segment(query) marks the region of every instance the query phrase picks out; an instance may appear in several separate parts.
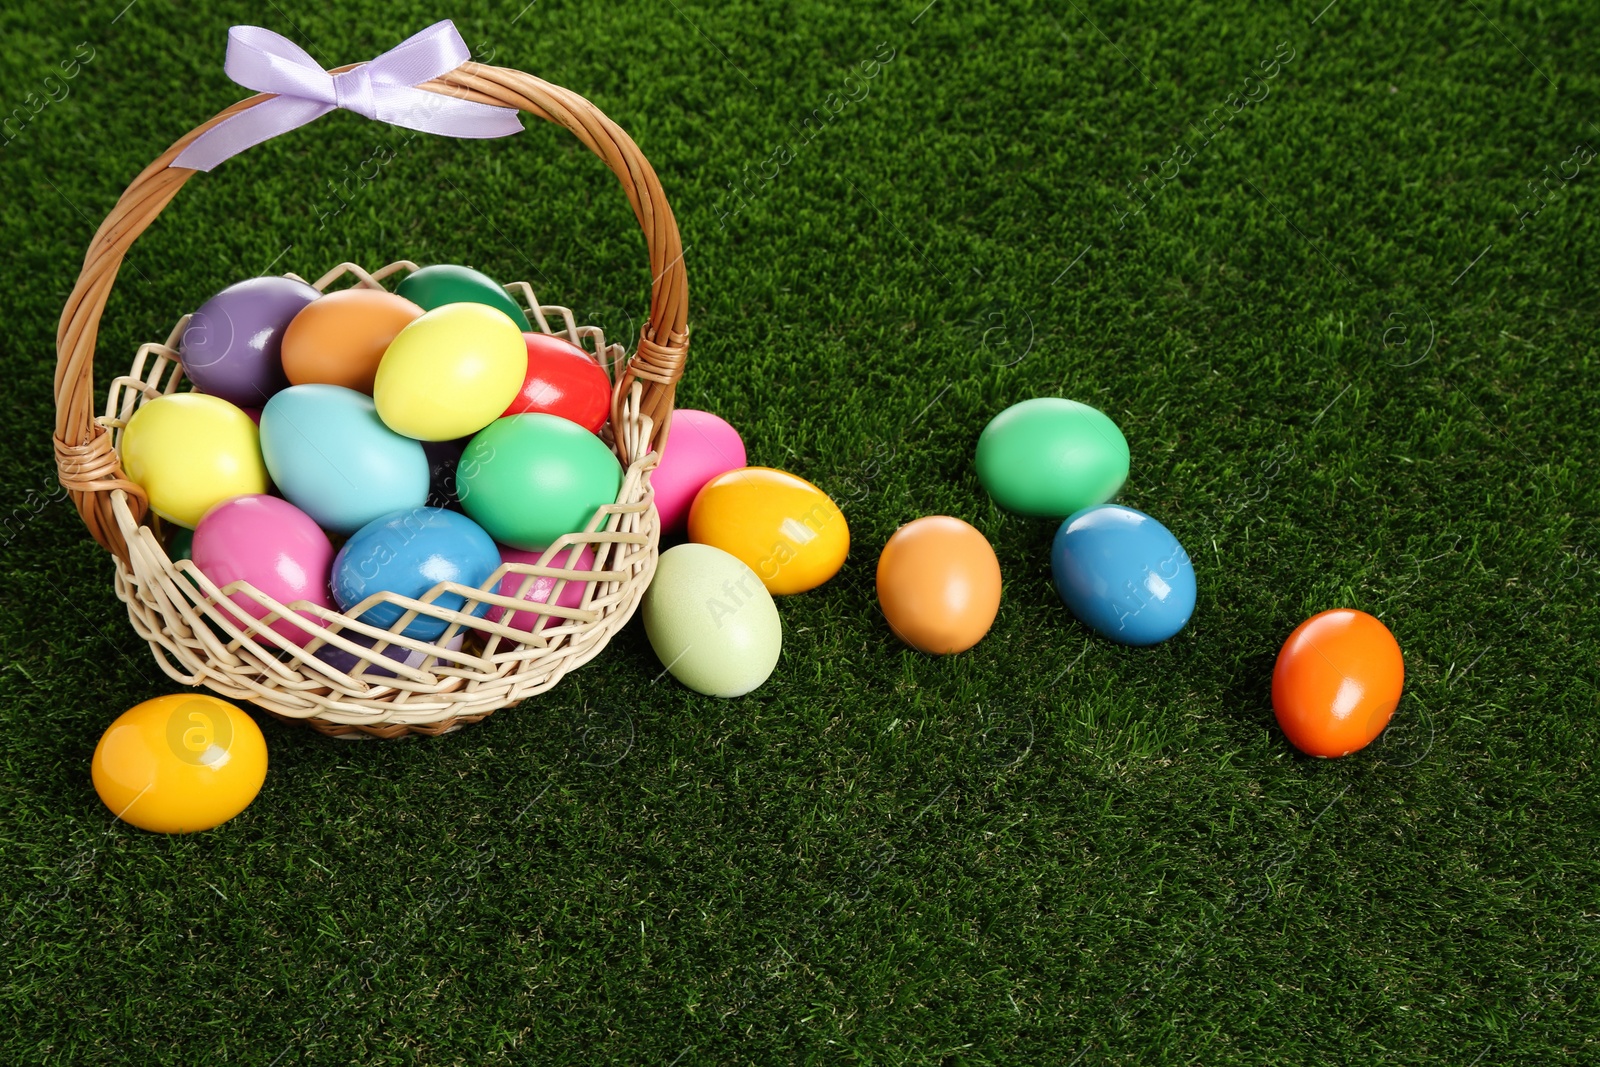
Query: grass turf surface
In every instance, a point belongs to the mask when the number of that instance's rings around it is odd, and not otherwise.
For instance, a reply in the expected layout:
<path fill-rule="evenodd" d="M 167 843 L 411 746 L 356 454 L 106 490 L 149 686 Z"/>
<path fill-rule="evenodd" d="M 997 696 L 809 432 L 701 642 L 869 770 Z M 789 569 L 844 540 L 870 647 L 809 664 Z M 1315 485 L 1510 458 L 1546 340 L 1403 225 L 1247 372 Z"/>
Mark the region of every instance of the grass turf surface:
<path fill-rule="evenodd" d="M 5 1062 L 448 1063 L 1546 1063 L 1597 1056 L 1596 679 L 1595 173 L 1574 144 L 1600 145 L 1593 33 L 1583 4 L 1130 4 L 570 4 L 117 3 L 0 14 L 5 109 L 26 109 L 4 148 L 6 473 L 0 731 Z M 102 555 L 54 490 L 49 439 L 54 326 L 87 240 L 128 180 L 179 135 L 242 94 L 220 72 L 227 26 L 265 23 L 330 65 L 368 57 L 446 15 L 480 56 L 582 91 L 631 132 L 658 169 L 685 233 L 696 339 L 679 404 L 718 411 L 743 430 L 752 460 L 810 477 L 845 506 L 855 548 L 835 582 L 780 604 L 787 647 L 770 683 L 738 702 L 702 699 L 663 679 L 636 623 L 550 695 L 434 743 L 346 744 L 264 720 L 273 766 L 260 799 L 220 831 L 169 839 L 117 824 L 92 793 L 88 756 L 117 711 L 174 687 L 130 630 Z M 130 254 L 104 321 L 98 383 L 222 284 L 272 268 L 313 276 L 342 260 L 468 261 L 625 336 L 636 332 L 648 279 L 642 241 L 613 178 L 568 135 L 542 123 L 503 143 L 449 143 L 334 114 L 194 180 Z M 999 513 L 978 487 L 969 459 L 980 427 L 1007 403 L 1062 394 L 1101 406 L 1127 433 L 1134 463 L 1122 500 L 1161 518 L 1195 557 L 1201 601 L 1190 627 L 1165 646 L 1130 651 L 1087 636 L 1048 583 L 1050 524 Z M 1307 614 L 1343 604 L 1380 614 L 1407 653 L 1407 691 L 1392 727 L 1369 751 L 1334 763 L 1298 757 L 1274 727 L 1267 688 L 1278 643 Z M 930 512 L 966 517 L 995 543 L 1008 587 L 993 633 L 970 654 L 934 660 L 903 649 L 882 624 L 871 588 L 876 551 L 899 523 Z M 93 52 L 68 83 L 43 81 L 84 42 Z"/>

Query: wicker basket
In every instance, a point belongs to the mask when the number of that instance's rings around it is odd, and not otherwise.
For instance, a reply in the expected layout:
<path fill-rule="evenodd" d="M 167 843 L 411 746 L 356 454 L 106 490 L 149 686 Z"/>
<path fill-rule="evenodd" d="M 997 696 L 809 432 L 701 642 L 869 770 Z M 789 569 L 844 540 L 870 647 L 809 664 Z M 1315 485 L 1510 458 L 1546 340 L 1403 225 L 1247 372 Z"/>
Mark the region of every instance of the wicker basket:
<path fill-rule="evenodd" d="M 180 321 L 165 344 L 142 346 L 129 374 L 112 383 L 103 417 L 94 416 L 93 364 L 99 321 L 125 252 L 195 171 L 168 165 L 196 137 L 219 121 L 272 98 L 262 94 L 240 102 L 182 138 L 134 180 L 95 235 L 62 315 L 57 342 L 55 447 L 59 477 L 95 539 L 115 558 L 116 592 L 165 673 L 183 684 L 202 686 L 335 736 L 392 738 L 445 733 L 555 686 L 566 673 L 593 658 L 632 615 L 655 570 L 659 526 L 649 479 L 664 441 L 688 345 L 686 278 L 678 229 L 654 170 L 625 132 L 579 95 L 515 70 L 470 63 L 419 87 L 433 92 L 518 109 L 568 128 L 616 173 L 646 237 L 652 276 L 649 315 L 631 359 L 593 326 L 578 326 L 567 308 L 540 306 L 526 282 L 508 286 L 540 328 L 587 346 L 614 379 L 608 442 L 627 472 L 616 502 L 601 509 L 587 529 L 560 539 L 535 565 L 504 565 L 480 590 L 444 583 L 417 602 L 385 593 L 342 614 L 304 603 L 280 605 L 244 582 L 219 589 L 187 560 L 171 561 L 143 491 L 126 477 L 119 458 L 120 429 L 142 402 L 177 389 L 183 377 L 175 347 L 188 318 Z M 472 616 L 482 604 L 529 610 L 529 603 L 494 593 L 505 573 L 586 582 L 580 606 L 561 608 L 554 593 L 537 611 L 551 617 L 533 634 Z M 303 618 L 290 608 L 316 615 L 314 638 L 302 649 L 270 629 L 273 620 Z M 407 610 L 388 632 L 354 619 L 381 598 Z M 450 624 L 433 644 L 398 635 L 411 620 L 425 613 Z M 365 287 L 413 264 L 400 262 L 371 274 L 347 263 L 314 284 L 320 289 L 349 272 Z M 562 569 L 582 544 L 595 552 L 594 571 Z M 315 654 L 331 644 L 347 654 L 348 669 L 339 670 Z M 268 611 L 256 620 L 230 599 L 240 592 Z M 451 592 L 466 598 L 460 610 L 441 609 L 435 599 Z M 413 654 L 403 662 L 382 653 L 396 647 Z"/>

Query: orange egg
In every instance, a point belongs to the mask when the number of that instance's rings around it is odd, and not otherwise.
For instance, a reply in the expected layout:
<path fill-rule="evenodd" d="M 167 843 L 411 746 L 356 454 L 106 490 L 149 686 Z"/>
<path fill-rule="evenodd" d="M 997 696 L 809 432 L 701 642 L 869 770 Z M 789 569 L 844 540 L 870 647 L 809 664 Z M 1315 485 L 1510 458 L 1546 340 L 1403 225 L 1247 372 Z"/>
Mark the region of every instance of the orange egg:
<path fill-rule="evenodd" d="M 876 581 L 880 605 L 891 630 L 909 646 L 931 654 L 949 654 L 967 650 L 984 637 L 997 615 L 1002 589 L 1001 573 L 995 553 L 983 534 L 963 520 L 947 516 L 924 516 L 901 527 L 888 540 L 879 558 Z"/>
<path fill-rule="evenodd" d="M 422 307 L 383 289 L 354 288 L 332 292 L 310 303 L 296 315 L 284 332 L 281 351 L 284 371 L 292 384 L 323 383 L 341 386 L 372 395 L 377 367 L 388 347 L 400 330 L 423 314 Z"/>
<path fill-rule="evenodd" d="M 1272 681 L 1272 700 L 1277 719 L 1291 743 L 1309 755 L 1333 758 L 1353 753 L 1370 743 L 1386 727 L 1400 699 L 1404 680 L 1404 661 L 1396 639 L 1383 623 L 1367 613 L 1350 609 L 1333 609 L 1306 619 L 1289 635 L 1278 656 Z"/>

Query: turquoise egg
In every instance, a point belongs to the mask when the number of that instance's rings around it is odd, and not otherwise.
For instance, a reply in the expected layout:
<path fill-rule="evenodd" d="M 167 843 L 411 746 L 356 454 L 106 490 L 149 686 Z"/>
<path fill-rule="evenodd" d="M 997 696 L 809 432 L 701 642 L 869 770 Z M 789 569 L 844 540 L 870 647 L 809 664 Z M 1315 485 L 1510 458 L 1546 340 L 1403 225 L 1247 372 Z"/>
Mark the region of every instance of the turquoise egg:
<path fill-rule="evenodd" d="M 980 434 L 974 459 L 979 480 L 998 506 L 1022 515 L 1062 519 L 1087 507 L 1109 502 L 1123 486 L 1129 471 L 1130 451 L 1124 435 L 1110 418 L 1091 406 L 1060 397 L 1039 397 L 1015 404 L 996 415 Z"/>
<path fill-rule="evenodd" d="M 326 384 L 295 385 L 272 396 L 261 415 L 260 440 L 267 469 L 282 495 L 331 533 L 350 534 L 378 517 L 403 509 L 422 506 L 428 498 L 430 465 L 422 443 L 391 431 L 379 417 L 372 398 L 348 388 Z"/>

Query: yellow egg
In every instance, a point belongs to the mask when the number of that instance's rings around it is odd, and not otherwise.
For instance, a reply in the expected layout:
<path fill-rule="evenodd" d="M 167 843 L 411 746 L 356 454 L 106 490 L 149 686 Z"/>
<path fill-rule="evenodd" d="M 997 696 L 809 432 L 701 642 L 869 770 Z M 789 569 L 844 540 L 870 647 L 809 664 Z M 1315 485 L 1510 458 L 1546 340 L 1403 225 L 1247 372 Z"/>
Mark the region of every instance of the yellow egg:
<path fill-rule="evenodd" d="M 798 593 L 817 587 L 837 573 L 849 552 L 849 528 L 841 511 L 829 497 L 813 484 L 788 472 L 764 467 L 748 467 L 722 473 L 707 483 L 696 496 L 689 517 L 690 540 L 717 547 L 738 558 L 758 574 L 768 591 L 774 594 Z"/>
<path fill-rule="evenodd" d="M 185 833 L 212 828 L 242 812 L 259 793 L 267 770 L 267 749 L 260 730 L 249 716 L 231 704 L 208 695 L 185 693 L 159 697 L 142 703 L 119 716 L 103 734 L 91 760 L 92 781 L 100 798 L 119 819 L 146 830 L 167 833 Z"/>
<path fill-rule="evenodd" d="M 527 372 L 527 351 L 521 331 L 503 311 L 477 303 L 454 303 L 428 311 L 401 329 L 384 353 L 374 378 L 373 399 L 380 418 L 393 431 L 422 441 L 444 441 L 472 435 L 499 417 L 520 391 Z"/>
<path fill-rule="evenodd" d="M 151 507 L 160 517 L 192 530 L 210 507 L 234 496 L 267 492 L 267 474 L 260 448 L 258 428 L 247 413 L 220 397 L 196 393 L 174 393 L 142 404 L 125 426 L 120 444 L 122 463 L 128 478 L 145 490 Z"/>

